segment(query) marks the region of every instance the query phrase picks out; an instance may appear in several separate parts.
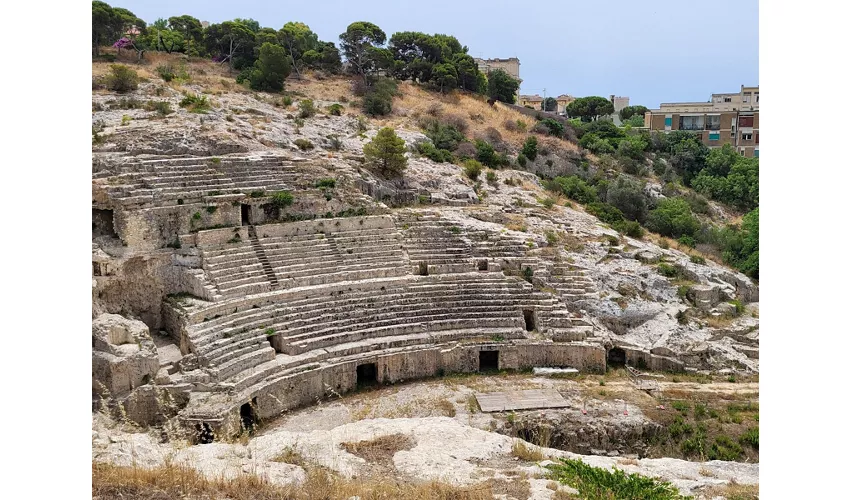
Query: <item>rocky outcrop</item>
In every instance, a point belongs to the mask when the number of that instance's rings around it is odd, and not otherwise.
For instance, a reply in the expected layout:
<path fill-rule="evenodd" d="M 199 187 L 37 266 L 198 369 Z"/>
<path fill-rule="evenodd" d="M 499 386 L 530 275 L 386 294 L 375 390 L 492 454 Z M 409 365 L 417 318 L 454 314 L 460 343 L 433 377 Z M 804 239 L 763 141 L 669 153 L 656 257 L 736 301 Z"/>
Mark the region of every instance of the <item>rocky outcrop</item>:
<path fill-rule="evenodd" d="M 102 396 L 115 395 L 122 395 L 153 380 L 159 369 L 159 361 L 154 343 L 150 336 L 148 327 L 140 321 L 128 319 L 116 314 L 103 314 L 92 322 L 92 387 L 94 392 Z"/>

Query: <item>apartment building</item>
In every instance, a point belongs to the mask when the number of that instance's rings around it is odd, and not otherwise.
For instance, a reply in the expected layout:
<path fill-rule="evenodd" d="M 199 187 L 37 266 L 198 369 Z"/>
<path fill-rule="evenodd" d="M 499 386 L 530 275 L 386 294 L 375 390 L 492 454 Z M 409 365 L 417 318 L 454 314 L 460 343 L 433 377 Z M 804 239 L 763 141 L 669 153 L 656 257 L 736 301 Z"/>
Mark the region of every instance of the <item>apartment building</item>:
<path fill-rule="evenodd" d="M 738 93 L 724 93 L 712 94 L 709 102 L 662 103 L 659 108 L 647 111 L 645 115 L 645 126 L 652 130 L 665 131 L 684 130 L 698 133 L 703 143 L 709 147 L 721 147 L 726 144 L 730 144 L 744 157 L 759 157 L 759 86 L 749 87 L 742 85 Z"/>

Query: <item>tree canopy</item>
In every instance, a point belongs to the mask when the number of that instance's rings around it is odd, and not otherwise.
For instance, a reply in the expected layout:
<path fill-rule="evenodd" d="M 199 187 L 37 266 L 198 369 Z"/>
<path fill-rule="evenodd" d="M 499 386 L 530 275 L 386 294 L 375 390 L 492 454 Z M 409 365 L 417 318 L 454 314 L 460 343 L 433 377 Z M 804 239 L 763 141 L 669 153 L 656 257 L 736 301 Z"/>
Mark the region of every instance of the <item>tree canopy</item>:
<path fill-rule="evenodd" d="M 349 70 L 354 74 L 363 76 L 364 82 L 368 82 L 367 77 L 370 71 L 376 68 L 377 55 L 376 50 L 384 45 L 386 41 L 386 33 L 375 24 L 363 21 L 359 21 L 350 24 L 344 33 L 340 35 L 340 46 L 344 55 L 350 66 Z"/>
<path fill-rule="evenodd" d="M 579 118 L 584 122 L 588 122 L 596 120 L 601 116 L 611 115 L 614 111 L 613 103 L 608 99 L 598 96 L 590 96 L 576 99 L 568 104 L 566 109 L 569 116 Z"/>
<path fill-rule="evenodd" d="M 627 106 L 619 111 L 619 115 L 620 119 L 624 121 L 629 119 L 633 116 L 640 116 L 641 121 L 648 110 L 648 108 L 639 104 L 634 106 Z"/>
<path fill-rule="evenodd" d="M 515 79 L 502 69 L 497 69 L 490 71 L 487 75 L 489 96 L 493 99 L 513 105 L 516 101 L 516 94 L 519 88 L 519 81 Z"/>
<path fill-rule="evenodd" d="M 284 80 L 290 73 L 290 63 L 287 57 L 286 52 L 281 46 L 266 42 L 259 48 L 259 56 L 257 60 L 254 64 L 254 68 L 250 77 L 250 87 L 255 90 L 282 91 L 284 87 Z"/>

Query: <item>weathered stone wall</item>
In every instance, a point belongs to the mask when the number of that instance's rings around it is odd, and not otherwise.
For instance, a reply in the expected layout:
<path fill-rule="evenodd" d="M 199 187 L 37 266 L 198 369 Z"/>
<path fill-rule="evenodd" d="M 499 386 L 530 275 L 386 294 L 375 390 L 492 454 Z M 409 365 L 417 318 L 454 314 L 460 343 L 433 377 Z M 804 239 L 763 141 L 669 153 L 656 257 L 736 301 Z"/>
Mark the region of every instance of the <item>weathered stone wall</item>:
<path fill-rule="evenodd" d="M 479 350 L 498 350 L 500 354 L 500 369 L 522 370 L 540 366 L 569 366 L 585 371 L 601 373 L 605 370 L 605 351 L 603 347 L 580 343 L 566 344 L 539 343 L 527 344 L 511 344 L 495 343 L 459 346 L 451 348 L 437 347 L 413 351 L 382 354 L 378 352 L 356 360 L 319 368 L 311 369 L 282 378 L 246 397 L 244 401 L 235 401 L 231 412 L 237 415 L 241 405 L 256 398 L 256 410 L 258 418 L 270 418 L 290 409 L 313 404 L 322 399 L 343 394 L 357 388 L 357 366 L 374 362 L 377 369 L 377 381 L 385 385 L 451 373 L 469 373 L 478 371 Z"/>
<path fill-rule="evenodd" d="M 220 204 L 201 204 L 179 205 L 132 210 L 120 209 L 115 210 L 115 229 L 121 240 L 125 245 L 135 250 L 151 250 L 164 247 L 175 242 L 179 235 L 194 232 L 205 228 L 221 226 L 241 226 L 241 207 L 228 202 Z M 207 207 L 216 207 L 211 214 Z"/>

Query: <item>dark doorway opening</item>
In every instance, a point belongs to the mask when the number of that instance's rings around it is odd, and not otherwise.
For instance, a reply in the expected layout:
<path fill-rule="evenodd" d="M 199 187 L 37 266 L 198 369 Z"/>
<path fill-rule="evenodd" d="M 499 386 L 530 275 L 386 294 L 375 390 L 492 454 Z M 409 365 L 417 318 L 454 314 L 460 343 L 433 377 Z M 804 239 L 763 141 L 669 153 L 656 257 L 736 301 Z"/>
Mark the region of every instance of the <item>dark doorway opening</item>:
<path fill-rule="evenodd" d="M 246 204 L 241 204 L 241 224 L 244 226 L 251 225 L 251 206 Z"/>
<path fill-rule="evenodd" d="M 377 367 L 375 363 L 368 363 L 366 364 L 358 365 L 356 371 L 356 386 L 359 388 L 377 385 Z"/>
<path fill-rule="evenodd" d="M 534 311 L 527 309 L 523 311 L 523 316 L 524 318 L 526 331 L 530 332 L 536 330 L 536 325 L 534 315 Z"/>
<path fill-rule="evenodd" d="M 253 398 L 250 402 L 243 404 L 240 408 L 240 417 L 243 430 L 247 430 L 252 435 L 256 424 L 255 412 L 256 398 Z"/>
<path fill-rule="evenodd" d="M 113 210 L 105 209 L 100 209 L 92 208 L 92 228 L 94 236 L 106 236 L 117 237 L 117 234 L 114 229 L 113 214 L 114 216 Z"/>
<path fill-rule="evenodd" d="M 479 351 L 479 372 L 492 371 L 498 371 L 499 367 L 499 350 L 493 351 Z"/>
<path fill-rule="evenodd" d="M 214 434 L 209 424 L 204 422 L 196 424 L 196 428 L 197 438 L 199 444 L 206 444 L 214 442 Z"/>
<path fill-rule="evenodd" d="M 624 350 L 616 347 L 609 350 L 607 356 L 607 363 L 608 367 L 621 367 L 625 366 L 626 362 L 626 354 Z"/>
<path fill-rule="evenodd" d="M 481 271 L 487 271 L 488 269 L 488 261 L 486 260 L 479 260 L 478 263 L 478 270 Z"/>

